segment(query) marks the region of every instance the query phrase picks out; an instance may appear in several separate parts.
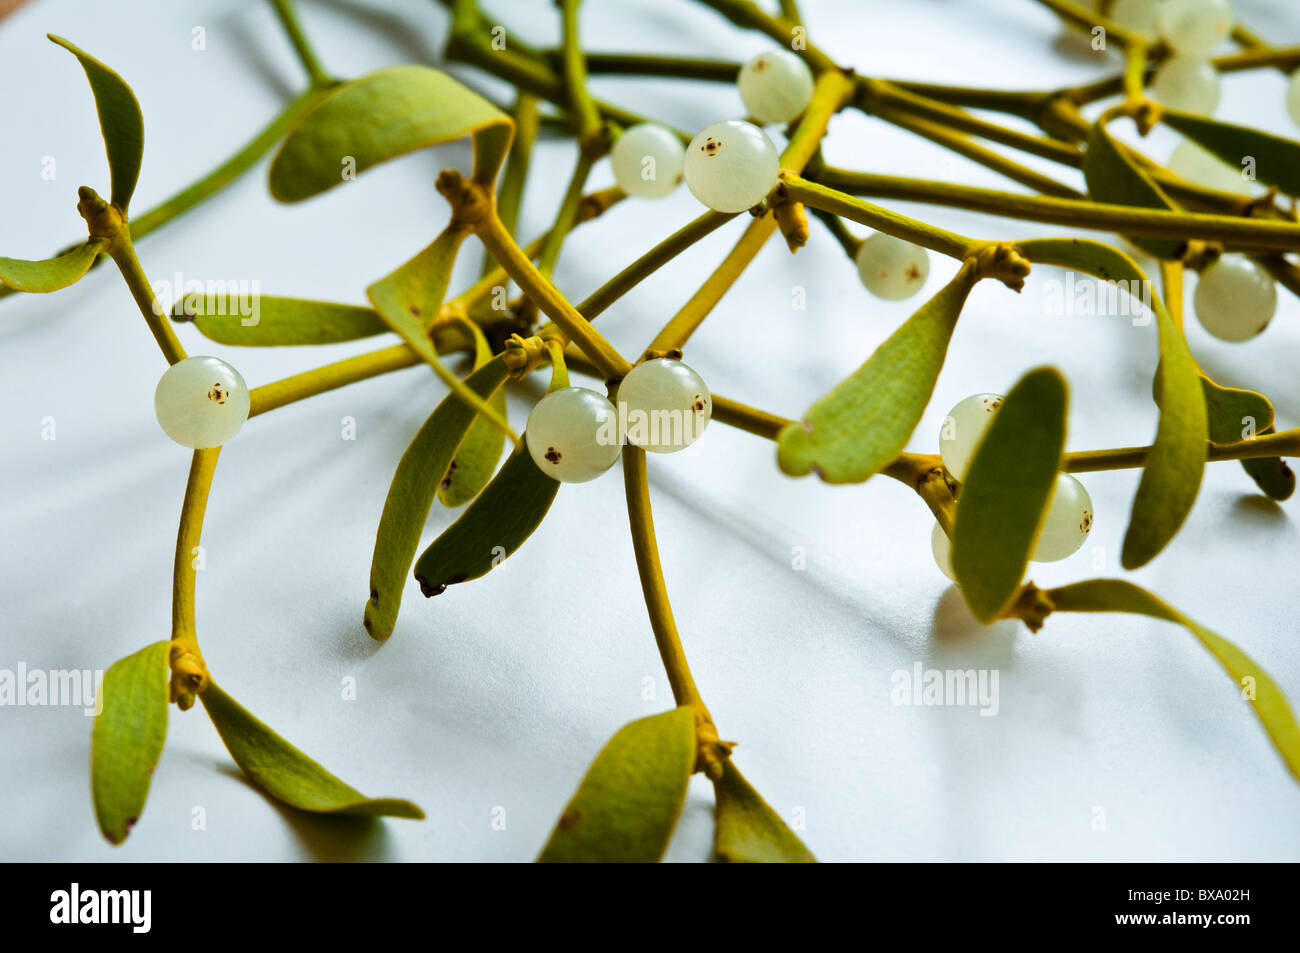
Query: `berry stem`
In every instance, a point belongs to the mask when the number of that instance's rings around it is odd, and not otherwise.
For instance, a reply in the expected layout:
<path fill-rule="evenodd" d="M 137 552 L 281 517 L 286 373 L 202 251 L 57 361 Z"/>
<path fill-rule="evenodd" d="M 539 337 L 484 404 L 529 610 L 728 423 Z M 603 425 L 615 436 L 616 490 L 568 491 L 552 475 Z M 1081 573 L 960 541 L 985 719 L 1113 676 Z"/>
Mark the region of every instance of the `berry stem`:
<path fill-rule="evenodd" d="M 1128 30 L 1096 11 L 1071 0 L 1036 0 L 1042 5 L 1055 12 L 1066 23 L 1089 33 L 1096 27 L 1104 28 L 1108 40 L 1112 38 L 1126 50 L 1136 46 L 1145 46 L 1146 42 L 1141 36 Z"/>
<path fill-rule="evenodd" d="M 532 152 L 539 126 L 538 97 L 521 90 L 517 95 L 512 114 L 515 121 L 516 131 L 497 190 L 497 204 L 498 214 L 507 230 L 513 235 L 517 233 L 518 216 Z M 484 276 L 492 273 L 496 264 L 490 255 L 485 255 L 481 271 Z"/>
<path fill-rule="evenodd" d="M 600 113 L 587 90 L 587 66 L 580 43 L 579 24 L 579 7 L 581 0 L 560 0 L 563 30 L 562 43 L 563 72 L 576 136 L 585 154 L 589 144 L 599 137 L 602 123 Z"/>
<path fill-rule="evenodd" d="M 287 34 L 301 63 L 306 71 L 313 87 L 324 87 L 332 84 L 334 80 L 323 68 L 303 29 L 292 0 L 272 0 L 275 12 Z"/>
<path fill-rule="evenodd" d="M 187 355 L 168 320 L 134 251 L 128 228 L 123 225 L 109 245 L 108 253 L 117 265 L 158 345 L 170 365 L 185 359 Z"/>
<path fill-rule="evenodd" d="M 583 198 L 583 190 L 592 168 L 599 156 L 587 148 L 580 148 L 574 170 L 553 224 L 546 237 L 537 266 L 541 275 L 550 281 L 564 241 L 577 219 L 580 204 Z"/>
<path fill-rule="evenodd" d="M 1300 428 L 1278 433 L 1260 435 L 1252 439 L 1229 444 L 1207 443 L 1206 460 L 1212 462 L 1270 457 L 1300 457 Z M 1072 473 L 1136 468 L 1143 467 L 1152 447 L 1146 446 L 1117 449 L 1068 453 L 1063 458 L 1062 470 Z"/>

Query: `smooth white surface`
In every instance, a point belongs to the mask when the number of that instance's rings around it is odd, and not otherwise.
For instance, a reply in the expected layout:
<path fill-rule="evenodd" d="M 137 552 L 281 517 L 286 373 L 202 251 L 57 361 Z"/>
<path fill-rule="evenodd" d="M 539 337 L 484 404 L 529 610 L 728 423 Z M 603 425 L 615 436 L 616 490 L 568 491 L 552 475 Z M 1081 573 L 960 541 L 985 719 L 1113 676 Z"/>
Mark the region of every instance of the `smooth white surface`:
<path fill-rule="evenodd" d="M 1300 859 L 1300 791 L 1224 672 L 1185 631 L 1161 622 L 1120 616 L 1055 616 L 1037 636 L 1012 623 L 978 627 L 931 558 L 931 513 L 910 490 L 883 477 L 849 488 L 782 476 L 770 444 L 718 424 L 692 449 L 649 462 L 666 581 L 697 680 L 742 771 L 780 813 L 807 821 L 802 836 L 821 859 Z M 5 859 L 532 859 L 594 754 L 621 724 L 671 705 L 638 588 L 619 476 L 561 489 L 546 524 L 500 571 L 426 602 L 412 580 L 392 640 L 376 647 L 360 627 L 374 532 L 396 460 L 443 391 L 426 369 L 414 368 L 257 417 L 221 455 L 208 508 L 197 600 L 199 634 L 212 673 L 235 698 L 364 793 L 414 798 L 430 819 L 343 826 L 277 807 L 240 779 L 202 711 L 175 712 L 147 808 L 125 847 L 111 849 L 96 832 L 88 785 L 90 721 L 78 708 L 0 708 L 0 855 Z M 0 668 L 100 668 L 168 633 L 172 549 L 190 456 L 158 430 L 150 402 L 163 362 L 120 278 L 104 266 L 67 292 L 0 302 Z M 76 186 L 108 184 L 90 95 L 77 63 L 42 37 L 58 31 L 122 70 L 142 100 L 148 145 L 135 208 L 145 210 L 237 149 L 304 81 L 267 4 L 34 1 L 1 23 L 0 254 L 42 257 L 77 237 Z M 265 166 L 139 247 L 151 278 L 258 279 L 264 292 L 362 303 L 364 286 L 426 246 L 447 216 L 432 179 L 444 165 L 468 170 L 467 145 L 407 156 L 305 205 L 279 207 L 266 195 Z M 686 358 L 718 393 L 794 417 L 861 363 L 924 297 L 891 305 L 870 297 L 835 241 L 817 224 L 797 257 L 773 239 L 692 340 Z M 1037 267 L 1019 296 L 990 281 L 975 288 L 912 450 L 932 452 L 946 410 L 969 393 L 1005 392 L 1026 369 L 1051 362 L 1072 382 L 1070 449 L 1146 444 L 1154 432 L 1155 326 L 1052 308 L 1065 273 Z M 1240 644 L 1300 703 L 1300 641 L 1296 640 L 1297 502 L 1265 503 L 1237 463 L 1211 464 L 1193 515 L 1166 553 L 1132 578 Z M 1053 86 L 1113 74 L 1119 59 L 1057 51 L 1055 17 L 1028 0 L 803 1 L 813 41 L 867 74 L 1008 87 Z M 303 19 L 327 65 L 345 76 L 401 61 L 436 62 L 448 18 L 434 2 L 302 0 Z M 582 27 L 592 49 L 671 50 L 743 60 L 772 45 L 683 0 L 587 0 Z M 556 274 L 562 290 L 577 300 L 700 211 L 682 189 L 660 202 L 626 202 L 568 239 Z M 1270 393 L 1282 428 L 1300 425 L 1300 307 L 1284 294 L 1276 320 L 1256 341 L 1227 346 L 1188 321 L 1191 346 L 1216 380 Z M 993 174 L 851 110 L 833 119 L 826 160 L 847 167 L 1013 188 Z M 598 323 L 625 355 L 637 354 L 728 250 L 749 219 L 742 215 L 621 300 Z M 597 78 L 599 95 L 694 130 L 742 112 L 735 85 Z M 1097 519 L 1088 546 L 1064 562 L 1033 568 L 1043 586 L 1115 574 L 1137 472 L 1088 474 Z M 999 711 L 891 705 L 891 674 L 923 668 L 998 670 Z M 385 339 L 311 350 L 221 348 L 180 327 L 187 348 L 231 359 L 253 386 L 391 342 Z M 1226 77 L 1220 116 L 1292 135 L 1280 73 Z M 575 157 L 571 144 L 547 143 L 535 156 L 522 221 L 529 237 L 548 226 Z M 904 203 L 884 204 L 973 236 L 1011 238 L 1066 231 Z M 668 858 L 690 862 L 710 855 L 711 790 L 697 777 Z M 1241 1 L 1238 14 L 1276 44 L 1300 42 L 1300 16 L 1286 4 Z M 504 21 L 538 44 L 559 35 L 551 4 L 494 3 Z M 541 379 L 510 401 L 516 426 L 543 388 Z M 926 298 L 954 275 L 954 263 L 935 255 Z M 1158 129 L 1146 145 L 1167 157 L 1177 137 Z M 423 543 L 455 517 L 435 504 Z M 453 287 L 478 274 L 471 241 Z M 458 67 L 455 72 L 500 97 L 506 89 Z M 57 159 L 56 181 L 40 179 L 42 157 Z M 189 46 L 196 25 L 207 28 L 206 53 Z M 356 419 L 356 441 L 340 439 L 345 416 Z M 356 679 L 357 700 L 341 700 L 344 678 Z M 55 418 L 57 440 L 41 440 L 44 418 Z M 1080 187 L 1079 176 L 1026 159 Z"/>

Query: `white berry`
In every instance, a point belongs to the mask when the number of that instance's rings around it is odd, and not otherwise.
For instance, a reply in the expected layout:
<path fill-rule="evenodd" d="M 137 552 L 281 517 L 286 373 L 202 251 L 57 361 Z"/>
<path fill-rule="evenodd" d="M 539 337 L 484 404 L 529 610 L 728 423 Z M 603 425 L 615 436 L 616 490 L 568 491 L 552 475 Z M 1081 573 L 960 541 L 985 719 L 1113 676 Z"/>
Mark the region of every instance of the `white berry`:
<path fill-rule="evenodd" d="M 1057 478 L 1041 532 L 1031 559 L 1037 562 L 1052 562 L 1062 560 L 1076 553 L 1086 541 L 1093 523 L 1093 510 L 1091 498 L 1081 483 L 1072 474 L 1060 473 Z"/>
<path fill-rule="evenodd" d="M 1158 22 L 1161 35 L 1177 53 L 1204 53 L 1223 43 L 1230 36 L 1234 23 L 1235 15 L 1230 0 L 1163 0 L 1159 12 Z"/>
<path fill-rule="evenodd" d="M 975 450 L 991 423 L 994 415 L 1001 405 L 1003 397 L 993 394 L 976 394 L 961 401 L 952 408 L 941 429 L 940 440 L 940 452 L 944 465 L 954 479 L 960 482 L 964 479 Z"/>
<path fill-rule="evenodd" d="M 622 441 L 615 409 L 608 399 L 598 392 L 584 388 L 570 387 L 550 392 L 533 407 L 527 422 L 525 442 L 534 461 L 543 472 L 561 482 L 578 483 L 592 480 L 607 471 L 616 461 L 621 453 Z"/>
<path fill-rule="evenodd" d="M 1152 82 L 1152 92 L 1156 100 L 1169 109 L 1194 114 L 1211 115 L 1217 107 L 1220 97 L 1220 80 L 1218 72 L 1206 58 L 1194 55 L 1174 55 L 1159 67 Z"/>
<path fill-rule="evenodd" d="M 1159 5 L 1157 0 L 1116 0 L 1109 13 L 1109 19 L 1120 26 L 1149 40 L 1155 40 L 1159 30 L 1158 23 Z"/>
<path fill-rule="evenodd" d="M 622 133 L 615 142 L 611 151 L 611 163 L 617 184 L 628 195 L 643 198 L 660 198 L 674 191 L 683 179 L 685 150 L 681 142 L 672 132 L 659 124 L 647 122 L 632 126 Z"/>
<path fill-rule="evenodd" d="M 936 563 L 945 576 L 956 583 L 956 578 L 951 559 L 951 541 L 940 525 L 936 522 L 932 531 L 931 543 L 933 555 Z"/>
<path fill-rule="evenodd" d="M 738 87 L 743 102 L 750 115 L 764 123 L 789 122 L 798 117 L 807 107 L 813 95 L 814 81 L 811 70 L 802 58 L 787 50 L 777 50 L 759 54 L 743 66 L 738 75 Z"/>
<path fill-rule="evenodd" d="M 191 356 L 170 366 L 160 379 L 155 392 L 155 414 L 164 432 L 175 442 L 192 449 L 206 449 L 223 445 L 237 434 L 248 417 L 250 409 L 250 395 L 244 379 L 231 365 L 217 358 L 208 356 Z"/>
<path fill-rule="evenodd" d="M 1252 194 L 1247 182 L 1236 169 L 1191 140 L 1184 140 L 1175 150 L 1169 160 L 1168 169 L 1189 182 L 1209 188 L 1242 194 Z"/>
<path fill-rule="evenodd" d="M 1241 342 L 1257 336 L 1268 326 L 1276 310 L 1278 298 L 1274 280 L 1263 267 L 1244 255 L 1235 253 L 1223 255 L 1200 274 L 1194 297 L 1195 310 L 1200 323 L 1210 334 L 1224 341 Z"/>
<path fill-rule="evenodd" d="M 620 384 L 617 393 L 620 418 L 628 442 L 648 451 L 663 453 L 680 450 L 694 442 L 702 433 L 710 420 L 712 404 L 710 392 L 701 377 L 690 367 L 680 361 L 668 359 L 655 359 L 641 362 L 629 372 Z"/>
<path fill-rule="evenodd" d="M 924 286 L 929 274 L 929 259 L 927 251 L 923 247 L 884 233 L 876 233 L 861 243 L 856 255 L 856 263 L 862 283 L 876 296 L 886 300 L 902 300 L 912 296 Z"/>
<path fill-rule="evenodd" d="M 1293 122 L 1300 126 L 1300 70 L 1297 70 L 1292 76 L 1288 86 L 1286 100 L 1287 110 Z"/>
<path fill-rule="evenodd" d="M 688 147 L 685 160 L 685 178 L 692 193 L 705 205 L 719 212 L 736 213 L 747 210 L 760 202 L 776 184 L 779 170 L 779 158 L 775 147 L 763 131 L 750 123 L 734 120 L 727 120 L 710 125 L 696 135 Z"/>

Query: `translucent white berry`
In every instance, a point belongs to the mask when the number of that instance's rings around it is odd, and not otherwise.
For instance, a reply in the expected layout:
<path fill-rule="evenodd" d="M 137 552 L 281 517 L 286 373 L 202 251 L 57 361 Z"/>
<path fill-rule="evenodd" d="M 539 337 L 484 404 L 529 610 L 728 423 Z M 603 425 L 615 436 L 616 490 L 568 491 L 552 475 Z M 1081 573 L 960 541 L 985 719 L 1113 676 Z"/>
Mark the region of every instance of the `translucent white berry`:
<path fill-rule="evenodd" d="M 1300 70 L 1297 70 L 1292 76 L 1288 85 L 1286 103 L 1288 112 L 1293 122 L 1300 126 Z"/>
<path fill-rule="evenodd" d="M 993 394 L 977 394 L 963 400 L 953 407 L 943 424 L 940 436 L 940 453 L 946 469 L 959 482 L 965 479 L 966 473 L 975 450 L 991 423 L 993 416 L 1000 407 L 1004 397 Z"/>
<path fill-rule="evenodd" d="M 764 123 L 789 122 L 798 117 L 807 107 L 813 95 L 814 81 L 813 74 L 804 60 L 789 50 L 776 50 L 759 54 L 741 68 L 737 81 L 741 97 L 750 115 Z"/>
<path fill-rule="evenodd" d="M 1159 7 L 1157 0 L 1117 0 L 1110 9 L 1109 18 L 1115 23 L 1150 40 L 1155 40 L 1159 31 L 1158 21 Z"/>
<path fill-rule="evenodd" d="M 1067 558 L 1079 550 L 1087 539 L 1093 523 L 1093 510 L 1091 498 L 1082 484 L 1072 474 L 1060 473 L 1057 478 L 1042 530 L 1031 559 L 1037 562 L 1053 562 Z"/>
<path fill-rule="evenodd" d="M 243 377 L 231 365 L 217 358 L 208 356 L 191 356 L 170 366 L 160 379 L 155 392 L 155 414 L 164 432 L 175 442 L 192 449 L 205 449 L 223 445 L 236 435 L 248 417 L 250 406 L 249 392 Z"/>
<path fill-rule="evenodd" d="M 598 392 L 584 388 L 570 387 L 548 393 L 534 406 L 528 418 L 525 441 L 533 460 L 542 471 L 558 481 L 574 483 L 586 482 L 600 476 L 615 463 L 621 452 L 622 441 L 615 409 L 608 399 Z"/>
<path fill-rule="evenodd" d="M 1184 140 L 1175 150 L 1169 159 L 1168 168 L 1183 179 L 1198 185 L 1223 191 L 1245 194 L 1251 194 L 1249 183 L 1236 169 L 1191 140 Z"/>
<path fill-rule="evenodd" d="M 681 361 L 655 358 L 636 365 L 620 383 L 616 396 L 620 418 L 628 442 L 649 451 L 663 453 L 680 450 L 694 442 L 702 433 L 710 420 L 712 405 L 710 392 L 699 374 Z"/>
<path fill-rule="evenodd" d="M 627 195 L 644 198 L 660 198 L 670 193 L 681 183 L 684 172 L 684 148 L 677 136 L 659 124 L 647 122 L 631 126 L 618 137 L 611 150 L 611 163 L 617 184 Z"/>
<path fill-rule="evenodd" d="M 886 300 L 901 300 L 912 296 L 924 286 L 929 274 L 929 257 L 925 248 L 884 233 L 878 233 L 863 241 L 856 255 L 856 263 L 862 283 L 876 296 Z"/>
<path fill-rule="evenodd" d="M 779 170 L 779 160 L 776 148 L 762 130 L 746 121 L 728 120 L 710 125 L 696 135 L 688 147 L 685 160 L 685 177 L 690 190 L 706 206 L 720 212 L 735 213 L 747 210 L 760 202 L 776 184 Z"/>
<path fill-rule="evenodd" d="M 1224 341 L 1237 342 L 1248 340 L 1258 335 L 1268 326 L 1276 310 L 1278 298 L 1274 280 L 1263 267 L 1242 254 L 1224 254 L 1213 264 L 1203 270 L 1197 283 L 1194 298 L 1195 311 L 1201 324 L 1210 334 Z"/>
<path fill-rule="evenodd" d="M 1158 16 L 1160 34 L 1177 53 L 1204 53 L 1219 45 L 1229 38 L 1234 24 L 1235 16 L 1230 0 L 1162 0 Z"/>
<path fill-rule="evenodd" d="M 1162 64 L 1157 70 L 1152 83 L 1153 97 L 1169 109 L 1196 114 L 1211 115 L 1217 107 L 1220 97 L 1220 80 L 1218 72 L 1206 58 L 1195 55 L 1175 55 Z"/>
<path fill-rule="evenodd" d="M 951 544 L 948 536 L 940 525 L 936 522 L 933 529 L 931 538 L 932 552 L 936 563 L 945 576 L 955 582 L 956 578 L 951 559 Z"/>

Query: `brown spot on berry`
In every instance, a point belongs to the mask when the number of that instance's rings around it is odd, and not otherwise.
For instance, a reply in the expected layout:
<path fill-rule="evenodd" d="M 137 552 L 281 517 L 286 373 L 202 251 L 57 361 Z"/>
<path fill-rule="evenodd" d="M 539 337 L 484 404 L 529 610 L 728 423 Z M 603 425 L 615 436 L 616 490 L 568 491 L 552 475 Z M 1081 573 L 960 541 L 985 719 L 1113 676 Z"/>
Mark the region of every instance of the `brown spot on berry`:
<path fill-rule="evenodd" d="M 706 406 L 706 402 L 701 395 L 696 395 L 692 406 L 695 412 L 703 412 Z"/>
<path fill-rule="evenodd" d="M 1085 534 L 1089 532 L 1094 517 L 1090 511 L 1085 511 L 1082 518 L 1081 525 L 1081 529 Z"/>
<path fill-rule="evenodd" d="M 769 62 L 766 57 L 760 57 L 753 63 L 753 72 L 762 72 L 769 68 Z"/>
<path fill-rule="evenodd" d="M 914 264 L 910 264 L 905 273 L 906 278 L 910 282 L 918 281 L 921 276 L 920 269 Z"/>
<path fill-rule="evenodd" d="M 207 393 L 208 399 L 218 404 L 224 404 L 228 398 L 230 392 L 219 382 L 215 382 Z"/>
<path fill-rule="evenodd" d="M 717 154 L 722 147 L 723 143 L 719 140 L 709 137 L 700 149 L 707 155 L 711 157 Z"/>
<path fill-rule="evenodd" d="M 553 464 L 558 464 L 561 459 L 561 453 L 552 446 L 549 446 L 544 455 L 546 460 Z"/>

